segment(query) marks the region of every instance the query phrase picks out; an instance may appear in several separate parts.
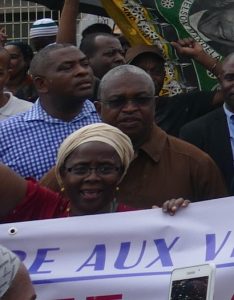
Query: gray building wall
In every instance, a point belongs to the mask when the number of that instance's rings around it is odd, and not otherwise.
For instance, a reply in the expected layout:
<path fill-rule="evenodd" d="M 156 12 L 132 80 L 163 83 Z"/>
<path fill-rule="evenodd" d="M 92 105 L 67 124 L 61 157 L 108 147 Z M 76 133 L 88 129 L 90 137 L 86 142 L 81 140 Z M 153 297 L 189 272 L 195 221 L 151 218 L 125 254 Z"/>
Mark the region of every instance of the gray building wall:
<path fill-rule="evenodd" d="M 60 16 L 59 12 L 50 10 L 38 4 L 33 3 L 29 1 L 17 0 L 0 0 L 0 28 L 4 27 L 8 36 L 8 41 L 15 40 L 20 40 L 25 42 L 29 42 L 28 36 L 31 25 L 35 20 L 43 18 L 53 18 L 58 24 Z M 77 19 L 77 42 L 79 46 L 80 41 L 81 33 L 86 27 L 96 22 L 103 23 L 113 26 L 113 21 L 108 18 L 81 13 Z"/>

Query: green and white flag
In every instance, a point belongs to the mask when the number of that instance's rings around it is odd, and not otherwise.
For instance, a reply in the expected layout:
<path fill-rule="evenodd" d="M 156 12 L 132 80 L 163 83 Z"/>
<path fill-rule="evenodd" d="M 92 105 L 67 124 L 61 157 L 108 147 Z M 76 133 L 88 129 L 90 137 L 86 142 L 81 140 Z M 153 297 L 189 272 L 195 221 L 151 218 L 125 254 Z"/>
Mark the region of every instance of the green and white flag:
<path fill-rule="evenodd" d="M 174 94 L 181 91 L 185 87 L 187 91 L 195 89 L 206 90 L 211 90 L 217 88 L 217 79 L 208 71 L 195 62 L 190 59 L 184 59 L 178 58 L 173 48 L 171 47 L 170 42 L 181 38 L 192 37 L 203 46 L 203 47 L 211 56 L 220 60 L 223 57 L 234 51 L 234 0 L 148 0 L 143 1 L 131 0 L 102 0 L 102 4 L 109 14 L 115 21 L 132 45 L 143 43 L 150 44 L 157 44 L 162 48 L 167 62 L 167 76 L 164 87 L 163 94 Z M 175 82 L 179 81 L 179 87 Z"/>

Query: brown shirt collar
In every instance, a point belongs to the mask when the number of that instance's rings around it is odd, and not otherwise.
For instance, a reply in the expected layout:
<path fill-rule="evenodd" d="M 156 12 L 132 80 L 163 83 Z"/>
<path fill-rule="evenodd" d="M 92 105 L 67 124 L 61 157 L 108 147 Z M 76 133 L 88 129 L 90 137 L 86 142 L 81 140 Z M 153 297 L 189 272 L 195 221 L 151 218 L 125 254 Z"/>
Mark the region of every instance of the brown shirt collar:
<path fill-rule="evenodd" d="M 149 140 L 143 144 L 140 148 L 142 150 L 150 157 L 156 162 L 158 162 L 160 159 L 162 151 L 164 150 L 167 139 L 167 134 L 156 125 L 153 125 L 153 126 Z"/>

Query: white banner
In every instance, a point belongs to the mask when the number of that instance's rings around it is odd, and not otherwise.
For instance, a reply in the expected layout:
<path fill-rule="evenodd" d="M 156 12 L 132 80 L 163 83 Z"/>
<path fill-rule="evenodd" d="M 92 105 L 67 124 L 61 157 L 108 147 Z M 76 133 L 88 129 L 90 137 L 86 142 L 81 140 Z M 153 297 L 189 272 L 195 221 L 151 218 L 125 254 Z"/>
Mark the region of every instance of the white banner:
<path fill-rule="evenodd" d="M 39 221 L 0 225 L 0 243 L 6 246 L 17 253 L 24 262 L 28 269 L 37 291 L 39 300 L 53 300 L 57 299 L 76 300 L 166 300 L 168 296 L 170 274 L 173 268 L 205 263 L 212 263 L 216 264 L 215 300 L 231 300 L 234 294 L 234 216 L 234 197 L 220 199 L 192 204 L 187 208 L 180 211 L 173 217 L 162 213 L 161 209 L 156 209 L 132 212 Z"/>

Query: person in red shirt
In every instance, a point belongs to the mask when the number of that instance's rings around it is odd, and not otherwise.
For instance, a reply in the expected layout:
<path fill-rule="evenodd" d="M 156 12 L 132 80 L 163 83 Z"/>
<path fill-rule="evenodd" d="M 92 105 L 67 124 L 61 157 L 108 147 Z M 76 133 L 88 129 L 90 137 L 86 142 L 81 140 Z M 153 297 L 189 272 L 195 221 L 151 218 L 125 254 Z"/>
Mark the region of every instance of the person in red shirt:
<path fill-rule="evenodd" d="M 118 191 L 118 185 L 127 172 L 128 167 L 134 156 L 134 151 L 130 139 L 117 128 L 107 124 L 98 123 L 86 126 L 76 131 L 66 138 L 60 147 L 58 153 L 55 172 L 59 183 L 61 187 L 61 192 L 57 193 L 41 186 L 37 182 L 30 180 L 26 180 L 15 173 L 10 169 L 4 165 L 0 165 L 0 179 L 1 183 L 0 188 L 1 199 L 0 212 L 0 223 L 37 220 L 63 217 L 104 213 L 127 211 L 135 209 L 123 204 L 118 204 L 115 200 L 115 195 Z M 179 199 L 165 204 L 164 210 L 173 214 L 179 206 L 187 206 L 188 200 Z"/>
<path fill-rule="evenodd" d="M 1 222 L 11 222 L 35 220 L 62 217 L 119 211 L 132 210 L 124 205 L 119 206 L 115 201 L 116 188 L 118 184 L 127 171 L 128 166 L 134 155 L 133 147 L 129 138 L 119 130 L 109 125 L 100 123 L 86 126 L 76 131 L 66 138 L 60 147 L 58 154 L 56 166 L 56 175 L 61 187 L 61 193 L 55 193 L 47 189 L 42 187 L 36 182 L 31 180 L 27 181 L 2 164 L 0 170 L 1 184 L 0 191 L 2 196 L 0 212 L 0 218 Z"/>

